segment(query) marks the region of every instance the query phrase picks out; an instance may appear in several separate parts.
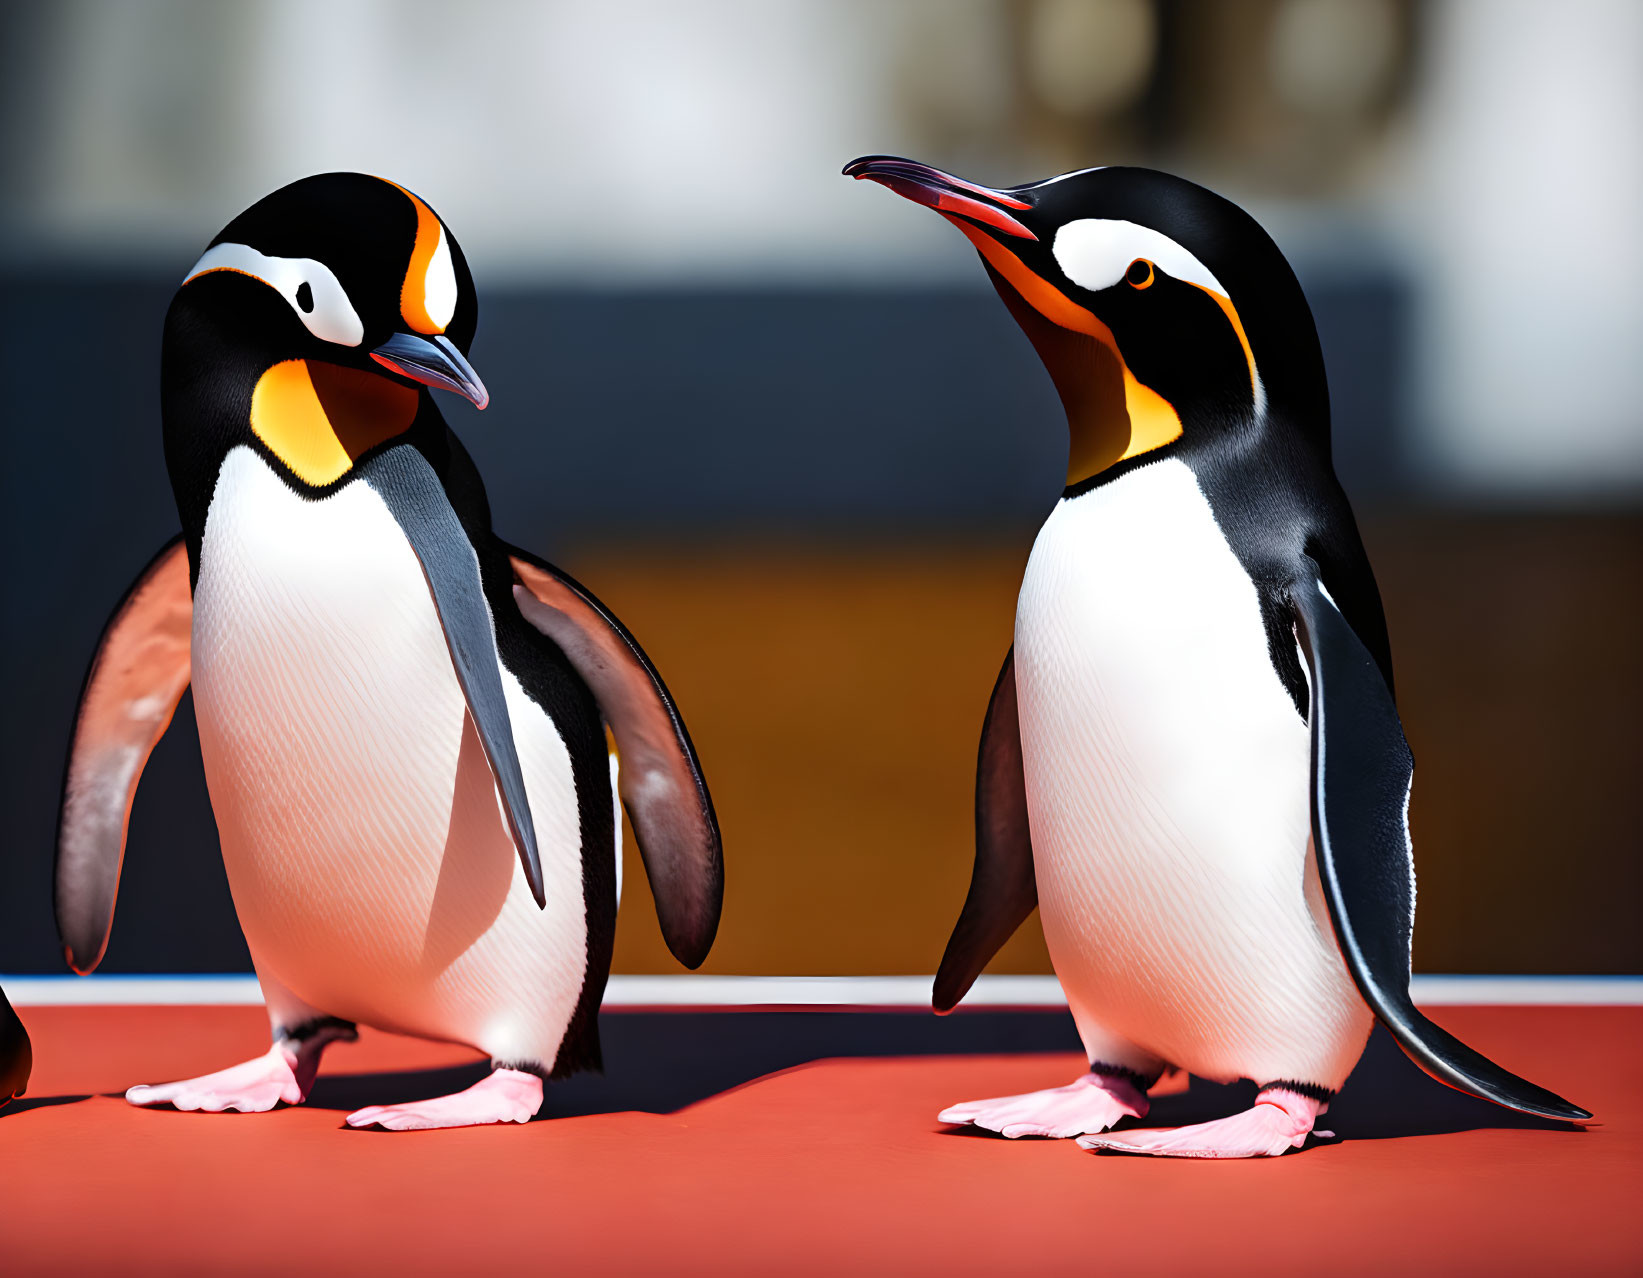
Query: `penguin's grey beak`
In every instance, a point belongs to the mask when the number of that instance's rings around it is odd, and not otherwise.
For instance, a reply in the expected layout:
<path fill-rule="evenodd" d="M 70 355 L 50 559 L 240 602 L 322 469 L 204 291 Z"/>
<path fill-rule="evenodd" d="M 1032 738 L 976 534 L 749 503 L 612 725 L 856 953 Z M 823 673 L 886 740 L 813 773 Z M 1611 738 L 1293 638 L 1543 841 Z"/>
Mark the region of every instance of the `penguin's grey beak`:
<path fill-rule="evenodd" d="M 1008 210 L 1031 210 L 1031 205 L 1010 193 L 969 182 L 924 164 L 892 156 L 866 156 L 850 162 L 842 171 L 845 176 L 875 181 L 907 199 L 935 210 L 950 218 L 956 215 L 976 221 L 1012 237 L 1037 240 L 1037 236 Z"/>
<path fill-rule="evenodd" d="M 428 338 L 399 331 L 370 352 L 372 359 L 396 374 L 424 384 L 454 391 L 482 410 L 489 404 L 488 392 L 473 367 L 450 340 L 441 335 Z"/>

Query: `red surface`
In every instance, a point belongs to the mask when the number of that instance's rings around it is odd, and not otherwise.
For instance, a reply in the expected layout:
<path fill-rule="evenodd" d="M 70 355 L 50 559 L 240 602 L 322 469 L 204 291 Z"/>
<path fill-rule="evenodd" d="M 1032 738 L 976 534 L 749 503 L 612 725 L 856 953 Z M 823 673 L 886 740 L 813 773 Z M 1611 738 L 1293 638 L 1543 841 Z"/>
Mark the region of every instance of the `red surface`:
<path fill-rule="evenodd" d="M 836 1059 L 779 1073 L 670 1115 L 619 1113 L 501 1128 L 398 1134 L 345 1130 L 340 1111 L 300 1108 L 249 1116 L 139 1111 L 105 1092 L 218 1067 L 261 1049 L 264 1017 L 256 1008 L 23 1008 L 38 1054 L 28 1109 L 0 1112 L 0 1273 L 65 1275 L 594 1273 L 605 1274 L 1175 1274 L 1639 1274 L 1643 1262 L 1643 1008 L 1440 1008 L 1439 1019 L 1478 1048 L 1593 1108 L 1605 1125 L 1589 1131 L 1485 1129 L 1439 1135 L 1348 1141 L 1277 1159 L 1222 1164 L 1091 1156 L 1070 1142 L 1006 1141 L 946 1134 L 932 1116 L 952 1101 L 1060 1083 L 1082 1066 L 1075 1056 Z M 428 1068 L 473 1059 L 462 1050 L 366 1033 L 359 1044 L 331 1049 L 328 1072 Z M 37 1104 L 43 1098 L 89 1094 L 90 1100 Z"/>

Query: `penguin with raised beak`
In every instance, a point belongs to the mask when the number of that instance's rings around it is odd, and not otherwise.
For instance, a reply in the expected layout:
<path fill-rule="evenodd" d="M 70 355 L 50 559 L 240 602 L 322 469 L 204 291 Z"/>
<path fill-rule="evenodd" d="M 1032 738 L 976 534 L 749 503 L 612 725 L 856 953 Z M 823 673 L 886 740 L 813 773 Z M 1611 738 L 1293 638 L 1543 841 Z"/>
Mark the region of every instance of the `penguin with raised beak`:
<path fill-rule="evenodd" d="M 1590 1113 L 1494 1064 L 1424 1017 L 1408 993 L 1415 881 L 1407 812 L 1413 766 L 1394 700 L 1391 654 L 1377 585 L 1330 457 L 1330 400 L 1309 304 L 1282 253 L 1257 223 L 1234 204 L 1186 180 L 1142 168 L 1096 168 L 1006 190 L 986 187 L 904 159 L 874 155 L 844 169 L 939 212 L 973 242 L 997 291 L 1044 361 L 1065 407 L 1071 443 L 1065 490 L 1037 536 L 1020 590 L 1014 634 L 985 719 L 978 764 L 976 861 L 970 891 L 934 983 L 935 1009 L 949 1011 L 1034 906 L 1089 1059 L 1089 1071 L 1063 1088 L 954 1105 L 939 1117 L 1015 1136 L 1079 1137 L 1087 1148 L 1190 1157 L 1273 1156 L 1301 1146 L 1358 1060 L 1377 1016 L 1416 1063 L 1445 1084 L 1527 1113 L 1582 1123 Z M 1183 1129 L 1107 1131 L 1119 1120 L 1145 1118 L 1148 1088 L 1171 1066 L 1215 1081 L 1255 1080 L 1260 1090 L 1249 1111 Z"/>

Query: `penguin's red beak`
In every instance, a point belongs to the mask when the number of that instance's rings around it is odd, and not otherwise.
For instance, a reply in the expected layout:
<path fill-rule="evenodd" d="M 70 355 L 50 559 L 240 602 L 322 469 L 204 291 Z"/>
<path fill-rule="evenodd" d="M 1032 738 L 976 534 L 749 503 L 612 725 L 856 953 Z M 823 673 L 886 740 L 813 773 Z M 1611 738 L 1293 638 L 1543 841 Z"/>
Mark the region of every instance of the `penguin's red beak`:
<path fill-rule="evenodd" d="M 954 221 L 958 217 L 970 219 L 1012 237 L 1037 240 L 1037 235 L 1010 212 L 1031 210 L 1031 205 L 1009 193 L 969 182 L 924 164 L 898 157 L 868 156 L 857 159 L 844 166 L 843 175 L 877 182 L 907 199 L 933 209 Z"/>

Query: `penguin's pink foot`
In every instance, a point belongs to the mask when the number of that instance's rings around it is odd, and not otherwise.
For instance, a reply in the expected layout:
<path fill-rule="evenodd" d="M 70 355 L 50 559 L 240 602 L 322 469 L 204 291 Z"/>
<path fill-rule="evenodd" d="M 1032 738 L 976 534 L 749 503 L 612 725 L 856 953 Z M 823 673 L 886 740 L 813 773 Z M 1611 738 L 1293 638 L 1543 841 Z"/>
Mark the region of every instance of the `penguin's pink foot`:
<path fill-rule="evenodd" d="M 543 1100 L 543 1082 L 537 1075 L 506 1068 L 498 1068 L 485 1078 L 462 1092 L 429 1100 L 396 1105 L 367 1107 L 347 1116 L 347 1125 L 358 1128 L 375 1125 L 390 1130 L 419 1130 L 480 1125 L 508 1122 L 526 1123 L 535 1115 Z"/>
<path fill-rule="evenodd" d="M 317 1053 L 311 1069 L 304 1069 L 296 1051 L 284 1042 L 276 1044 L 261 1057 L 200 1077 L 158 1085 L 135 1085 L 124 1094 L 128 1102 L 141 1107 L 169 1104 L 178 1110 L 217 1112 L 232 1110 L 247 1113 L 269 1111 L 281 1102 L 292 1106 L 303 1102 L 317 1066 Z M 299 1079 L 299 1068 L 307 1079 Z"/>
<path fill-rule="evenodd" d="M 1105 1131 L 1124 1117 L 1144 1117 L 1150 1108 L 1145 1092 L 1126 1076 L 1091 1072 L 1066 1086 L 1034 1092 L 963 1103 L 944 1110 L 938 1116 L 938 1121 L 955 1124 L 969 1124 L 1013 1138 L 1028 1136 L 1063 1138 Z"/>
<path fill-rule="evenodd" d="M 1302 1146 L 1319 1116 L 1327 1110 L 1327 1103 L 1280 1088 L 1263 1090 L 1250 1110 L 1211 1122 L 1169 1130 L 1133 1130 L 1114 1135 L 1088 1135 L 1077 1142 L 1085 1149 L 1174 1157 L 1209 1158 L 1243 1158 L 1279 1155 Z"/>

